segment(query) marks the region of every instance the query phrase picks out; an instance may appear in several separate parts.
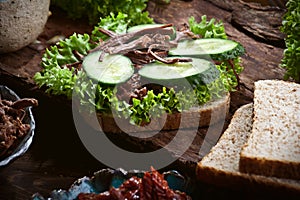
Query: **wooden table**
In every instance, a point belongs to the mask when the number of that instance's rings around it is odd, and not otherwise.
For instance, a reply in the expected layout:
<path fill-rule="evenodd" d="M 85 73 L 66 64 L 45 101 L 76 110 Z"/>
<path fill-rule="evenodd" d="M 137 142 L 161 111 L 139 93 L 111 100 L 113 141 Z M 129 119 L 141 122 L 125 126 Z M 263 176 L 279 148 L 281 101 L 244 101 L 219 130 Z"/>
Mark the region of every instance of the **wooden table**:
<path fill-rule="evenodd" d="M 37 127 L 33 143 L 28 152 L 7 166 L 0 169 L 0 199 L 28 199 L 34 193 L 38 192 L 46 197 L 54 189 L 67 189 L 75 180 L 84 176 L 92 176 L 94 172 L 102 168 L 107 167 L 91 156 L 82 144 L 77 134 L 73 121 L 70 102 L 60 97 L 49 96 L 41 89 L 37 88 L 32 78 L 34 74 L 42 69 L 40 65 L 41 57 L 47 45 L 46 41 L 56 35 L 70 36 L 73 32 L 82 33 L 90 33 L 93 27 L 83 20 L 75 21 L 68 19 L 62 11 L 56 8 L 51 8 L 52 14 L 49 18 L 43 33 L 38 38 L 41 44 L 33 44 L 16 52 L 0 55 L 0 83 L 9 87 L 14 90 L 22 97 L 33 97 L 39 99 L 39 106 L 33 109 Z M 235 110 L 242 105 L 253 101 L 253 83 L 260 79 L 283 79 L 284 70 L 279 65 L 283 54 L 284 44 L 283 40 L 284 35 L 280 33 L 279 29 L 284 11 L 276 8 L 262 7 L 256 4 L 245 4 L 240 1 L 202 0 L 187 1 L 173 0 L 161 13 L 154 14 L 154 3 L 150 1 L 147 8 L 157 23 L 173 23 L 177 25 L 187 22 L 189 16 L 194 16 L 198 22 L 203 14 L 207 15 L 208 19 L 213 18 L 223 21 L 229 38 L 240 42 L 246 49 L 247 53 L 242 58 L 244 70 L 240 77 L 241 81 L 241 89 L 231 94 L 230 113 L 227 120 L 227 124 Z M 195 164 L 202 158 L 197 154 L 197 142 L 192 149 L 176 162 L 165 169 L 176 169 L 192 177 Z M 251 198 L 258 194 L 250 192 L 248 196 L 244 195 L 245 190 L 226 189 L 199 183 L 200 189 L 203 193 L 203 198 L 241 196 Z"/>

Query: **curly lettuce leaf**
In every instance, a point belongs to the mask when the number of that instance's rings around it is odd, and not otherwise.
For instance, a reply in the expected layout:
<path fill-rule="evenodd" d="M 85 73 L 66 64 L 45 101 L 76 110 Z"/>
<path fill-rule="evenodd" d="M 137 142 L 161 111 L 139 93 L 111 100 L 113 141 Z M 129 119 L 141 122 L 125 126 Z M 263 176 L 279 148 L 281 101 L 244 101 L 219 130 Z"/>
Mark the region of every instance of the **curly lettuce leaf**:
<path fill-rule="evenodd" d="M 126 19 L 129 17 L 127 15 L 119 12 L 117 16 L 116 17 L 114 13 L 110 13 L 110 15 L 105 17 L 106 18 L 100 18 L 100 20 L 96 26 L 94 28 L 91 35 L 91 39 L 95 42 L 97 42 L 100 40 L 105 40 L 109 38 L 110 37 L 104 34 L 99 31 L 99 28 L 103 28 L 103 29 L 112 31 L 118 34 L 126 33 L 126 31 L 129 25 L 130 21 L 130 20 Z"/>
<path fill-rule="evenodd" d="M 46 93 L 50 93 L 54 95 L 64 95 L 70 98 L 72 97 L 72 93 L 75 81 L 76 81 L 76 76 L 73 76 L 74 72 L 74 69 L 69 70 L 71 69 L 57 67 L 53 67 L 41 73 L 42 72 L 37 72 L 34 77 L 35 82 L 41 87 L 46 85 Z"/>
<path fill-rule="evenodd" d="M 290 78 L 294 79 L 296 82 L 300 82 L 300 4 L 299 0 L 289 0 L 286 5 L 287 9 L 287 11 L 283 17 L 281 31 L 286 34 L 286 35 L 285 41 L 286 47 L 283 54 L 283 58 L 281 62 L 281 67 L 282 67 L 287 70 L 286 71 L 284 77 L 285 81 L 286 80 Z"/>
<path fill-rule="evenodd" d="M 119 13 L 116 18 L 113 14 L 102 19 L 94 28 L 93 32 L 91 36 L 87 34 L 79 34 L 75 33 L 68 38 L 59 42 L 58 45 L 51 46 L 50 48 L 46 50 L 42 58 L 41 64 L 44 69 L 40 72 L 36 73 L 33 78 L 36 83 L 39 87 L 45 86 L 47 88 L 45 92 L 56 95 L 66 95 L 70 99 L 72 96 L 72 92 L 74 88 L 75 81 L 77 78 L 77 73 L 78 69 L 74 67 L 67 68 L 66 65 L 78 62 L 79 60 L 78 56 L 75 55 L 75 51 L 84 56 L 88 55 L 88 51 L 95 47 L 95 42 L 91 40 L 91 38 L 96 41 L 99 41 L 100 39 L 105 40 L 105 37 L 102 36 L 98 30 L 100 27 L 109 30 L 122 32 L 126 31 L 127 23 L 125 20 L 126 14 Z M 89 97 L 91 98 L 95 96 Z"/>
<path fill-rule="evenodd" d="M 224 26 L 222 21 L 216 22 L 216 19 L 212 18 L 212 19 L 208 21 L 206 15 L 201 16 L 201 20 L 198 24 L 193 16 L 188 19 L 190 29 L 193 33 L 201 35 L 204 38 L 216 38 L 227 39 L 227 37 Z"/>
<path fill-rule="evenodd" d="M 72 93 L 76 78 L 75 72 L 76 68 L 72 67 L 69 69 L 66 64 L 74 63 L 80 60 L 74 55 L 74 50 L 86 56 L 90 47 L 89 40 L 90 38 L 88 34 L 83 35 L 74 33 L 73 35 L 63 41 L 60 41 L 57 46 L 53 46 L 49 49 L 47 49 L 42 59 L 42 66 L 44 69 L 40 72 L 36 73 L 33 78 L 36 83 L 39 87 L 46 86 L 46 92 L 56 95 L 65 95 L 69 98 L 72 98 Z"/>
<path fill-rule="evenodd" d="M 92 79 L 88 78 L 85 72 L 81 71 L 77 76 L 76 83 L 74 86 L 74 92 L 73 94 L 77 95 L 81 106 L 86 107 L 89 112 L 93 112 L 95 110 L 102 112 L 110 113 L 111 111 L 111 103 L 113 98 L 115 98 L 116 91 L 113 87 L 107 86 L 103 86 L 93 81 Z"/>

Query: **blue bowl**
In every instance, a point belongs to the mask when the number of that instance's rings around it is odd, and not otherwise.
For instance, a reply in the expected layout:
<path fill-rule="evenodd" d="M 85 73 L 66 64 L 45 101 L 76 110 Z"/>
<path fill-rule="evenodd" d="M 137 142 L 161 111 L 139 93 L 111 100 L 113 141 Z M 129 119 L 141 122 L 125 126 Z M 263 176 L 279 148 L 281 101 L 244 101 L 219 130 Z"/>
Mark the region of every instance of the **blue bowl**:
<path fill-rule="evenodd" d="M 123 182 L 131 177 L 135 176 L 139 177 L 143 177 L 144 173 L 143 171 L 135 170 L 130 171 L 126 171 L 122 169 L 115 169 L 117 170 L 109 169 L 103 169 L 93 174 L 95 175 L 92 178 L 86 177 L 81 178 L 74 182 L 71 187 L 67 190 L 58 189 L 52 191 L 49 197 L 44 197 L 38 193 L 37 193 L 32 196 L 32 200 L 76 200 L 79 193 L 94 193 L 98 194 L 108 190 L 112 187 L 118 188 Z M 173 171 L 169 171 L 162 173 L 170 188 L 174 190 L 179 190 L 177 191 L 186 192 L 189 196 L 192 188 L 190 181 L 176 171 L 174 169 Z"/>
<path fill-rule="evenodd" d="M 23 122 L 29 124 L 30 124 L 30 129 L 28 133 L 25 136 L 19 143 L 15 149 L 5 157 L 0 159 L 0 166 L 4 166 L 6 165 L 18 157 L 24 154 L 28 149 L 32 142 L 34 134 L 35 126 L 35 122 L 34 118 L 32 114 L 31 107 L 29 107 L 25 109 L 25 116 Z M 13 101 L 20 99 L 20 97 L 13 91 L 7 87 L 2 85 L 0 85 L 0 95 L 1 99 L 3 99 Z"/>

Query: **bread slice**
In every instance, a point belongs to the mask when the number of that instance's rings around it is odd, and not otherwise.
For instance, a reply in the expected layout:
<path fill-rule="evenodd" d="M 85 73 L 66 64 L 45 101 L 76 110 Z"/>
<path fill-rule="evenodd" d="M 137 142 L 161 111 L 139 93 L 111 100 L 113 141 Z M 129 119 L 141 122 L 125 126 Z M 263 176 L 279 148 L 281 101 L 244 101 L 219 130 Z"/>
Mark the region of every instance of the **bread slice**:
<path fill-rule="evenodd" d="M 144 126 L 140 126 L 132 125 L 129 121 L 129 119 L 122 119 L 115 117 L 110 114 L 97 113 L 97 117 L 98 121 L 101 126 L 102 131 L 109 133 L 135 133 L 140 134 L 141 132 L 152 131 L 165 131 L 169 130 L 186 129 L 193 128 L 204 127 L 218 123 L 222 120 L 226 120 L 225 119 L 229 111 L 230 103 L 230 93 L 228 92 L 221 98 L 210 101 L 200 106 L 191 108 L 190 110 L 182 112 L 183 113 L 166 114 L 160 117 L 152 119 L 150 124 Z M 85 119 L 88 123 L 92 121 L 89 117 L 94 117 L 87 114 L 81 113 Z M 95 129 L 99 129 L 99 125 L 91 124 Z"/>
<path fill-rule="evenodd" d="M 218 142 L 204 158 L 197 164 L 196 173 L 197 178 L 201 181 L 219 186 L 240 189 L 242 188 L 247 190 L 260 191 L 275 191 L 287 192 L 290 194 L 300 194 L 300 181 L 288 179 L 281 179 L 273 177 L 269 177 L 258 175 L 243 173 L 239 171 L 240 152 L 244 144 L 247 140 L 251 132 L 252 126 L 253 103 L 240 107 L 234 114 L 228 127 L 220 138 Z"/>
<path fill-rule="evenodd" d="M 253 127 L 252 132 L 247 142 L 241 151 L 240 164 L 239 168 L 241 172 L 245 172 L 259 174 L 267 176 L 275 176 L 281 178 L 297 179 L 300 180 L 300 85 L 295 83 L 278 80 L 261 80 L 256 82 L 255 81 L 254 100 L 254 110 Z"/>

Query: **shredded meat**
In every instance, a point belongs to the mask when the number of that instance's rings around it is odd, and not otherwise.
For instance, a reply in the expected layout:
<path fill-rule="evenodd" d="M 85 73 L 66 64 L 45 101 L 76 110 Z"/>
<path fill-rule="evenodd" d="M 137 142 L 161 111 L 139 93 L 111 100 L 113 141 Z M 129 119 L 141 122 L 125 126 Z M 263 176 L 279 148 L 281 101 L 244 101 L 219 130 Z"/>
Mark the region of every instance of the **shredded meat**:
<path fill-rule="evenodd" d="M 122 84 L 118 85 L 117 95 L 118 99 L 123 100 L 127 102 L 131 102 L 131 97 L 134 93 L 137 90 L 142 87 L 139 74 L 135 73 L 128 81 Z"/>
<path fill-rule="evenodd" d="M 168 184 L 163 175 L 158 172 L 152 167 L 150 172 L 146 172 L 143 178 L 139 178 L 135 176 L 127 180 L 118 188 L 112 188 L 108 191 L 99 194 L 89 193 L 80 193 L 78 196 L 78 200 L 125 200 L 123 199 L 130 200 L 191 200 L 190 196 L 183 192 L 175 191 L 169 188 Z"/>
<path fill-rule="evenodd" d="M 14 101 L 10 101 L 3 99 L 2 100 L 0 95 L 0 158 L 5 156 L 9 154 L 10 148 L 11 150 L 17 140 L 23 138 L 28 132 L 30 128 L 30 124 L 23 123 L 23 119 L 25 115 L 25 108 L 31 106 L 37 106 L 39 102 L 35 99 L 31 98 L 25 98 L 12 102 Z"/>
<path fill-rule="evenodd" d="M 99 58 L 99 61 L 103 61 L 104 55 L 107 54 L 122 54 L 127 56 L 136 64 L 145 64 L 150 62 L 156 60 L 169 64 L 179 62 L 190 62 L 192 59 L 180 58 L 171 58 L 165 59 L 167 52 L 172 48 L 177 46 L 179 41 L 186 38 L 194 38 L 197 36 L 187 29 L 183 30 L 177 34 L 175 39 L 171 41 L 171 36 L 173 33 L 173 29 L 165 29 L 172 26 L 172 24 L 167 24 L 159 27 L 147 28 L 133 32 L 122 34 L 116 34 L 110 31 L 105 30 L 100 28 L 99 31 L 111 37 L 106 41 L 101 43 L 95 48 L 89 51 L 92 52 L 101 50 L 102 52 Z"/>

